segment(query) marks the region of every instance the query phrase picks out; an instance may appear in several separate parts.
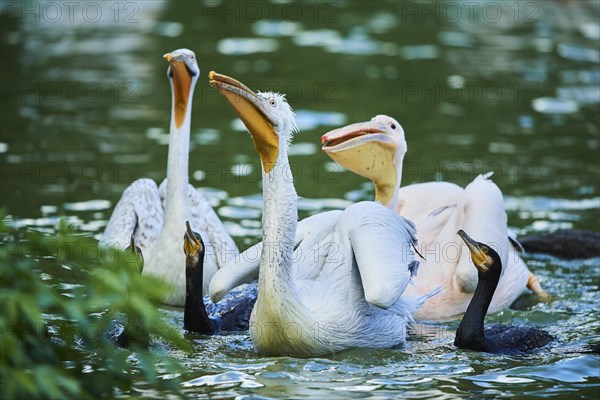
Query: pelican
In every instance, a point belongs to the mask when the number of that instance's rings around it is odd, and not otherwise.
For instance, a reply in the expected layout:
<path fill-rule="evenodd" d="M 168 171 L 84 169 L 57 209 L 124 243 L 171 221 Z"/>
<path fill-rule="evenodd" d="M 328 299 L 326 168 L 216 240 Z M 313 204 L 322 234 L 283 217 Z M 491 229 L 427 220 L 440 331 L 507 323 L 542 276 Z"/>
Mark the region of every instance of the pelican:
<path fill-rule="evenodd" d="M 250 332 L 253 343 L 258 352 L 269 355 L 315 355 L 335 352 L 352 347 L 389 347 L 404 342 L 406 335 L 406 325 L 413 320 L 412 314 L 433 292 L 419 298 L 400 298 L 417 266 L 411 246 L 415 242 L 413 224 L 377 202 L 360 202 L 340 211 L 326 213 L 321 225 L 307 226 L 308 233 L 297 243 L 297 197 L 291 176 L 288 158 L 288 146 L 297 127 L 292 110 L 282 94 L 269 92 L 256 94 L 235 79 L 211 71 L 209 75 L 211 85 L 229 102 L 249 130 L 261 163 L 263 186 L 263 238 L 258 281 L 258 296 L 251 319 Z"/>
<path fill-rule="evenodd" d="M 475 292 L 461 321 L 457 330 L 454 343 L 457 347 L 491 353 L 518 354 L 533 351 L 550 343 L 555 338 L 546 331 L 528 327 L 510 326 L 497 324 L 484 329 L 484 319 L 500 278 L 502 269 L 501 257 L 491 246 L 474 240 L 461 229 L 457 233 L 469 249 L 472 261 L 478 272 L 478 282 Z"/>
<path fill-rule="evenodd" d="M 204 283 L 203 290 L 207 293 L 210 280 L 220 266 L 238 253 L 237 247 L 207 200 L 189 184 L 188 169 L 191 111 L 193 95 L 200 71 L 193 51 L 186 49 L 179 49 L 163 55 L 169 64 L 167 75 L 171 85 L 172 103 L 167 172 L 167 177 L 159 187 L 153 180 L 146 178 L 136 180 L 125 190 L 121 198 L 117 203 L 100 241 L 100 245 L 124 248 L 132 235 L 146 257 L 143 273 L 151 274 L 162 278 L 174 288 L 165 300 L 166 304 L 181 306 L 185 304 L 186 291 L 185 276 L 185 256 L 181 250 L 183 244 L 182 240 L 185 230 L 185 222 L 189 219 L 194 230 L 202 235 L 207 241 L 207 252 L 204 268 Z"/>
<path fill-rule="evenodd" d="M 441 285 L 443 292 L 423 305 L 416 313 L 416 318 L 420 320 L 448 319 L 465 312 L 477 285 L 477 273 L 471 266 L 466 245 L 456 240 L 455 231 L 465 228 L 496 248 L 505 267 L 490 306 L 490 313 L 508 307 L 528 286 L 544 299 L 547 295 L 510 244 L 502 193 L 487 175 L 480 175 L 464 189 L 454 184 L 446 182 L 433 182 L 410 185 L 401 189 L 402 165 L 407 148 L 403 127 L 394 119 L 384 115 L 378 115 L 369 121 L 354 124 L 328 132 L 322 136 L 323 149 L 332 159 L 348 169 L 371 180 L 375 187 L 375 200 L 413 221 L 416 225 L 421 249 L 424 249 L 425 260 L 420 267 L 420 274 L 413 280 L 414 285 L 406 289 L 407 295 L 421 295 Z"/>

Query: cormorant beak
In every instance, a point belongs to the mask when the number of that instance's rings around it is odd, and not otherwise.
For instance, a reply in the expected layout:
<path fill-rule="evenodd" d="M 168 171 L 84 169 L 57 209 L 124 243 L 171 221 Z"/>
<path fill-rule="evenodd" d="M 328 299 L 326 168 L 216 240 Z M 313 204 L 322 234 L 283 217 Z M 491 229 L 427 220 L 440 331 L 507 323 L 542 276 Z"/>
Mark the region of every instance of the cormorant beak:
<path fill-rule="evenodd" d="M 195 72 L 190 69 L 184 60 L 183 55 L 176 53 L 168 53 L 163 56 L 169 64 L 169 76 L 172 77 L 173 87 L 173 104 L 175 124 L 178 129 L 182 126 L 187 112 L 193 77 L 195 76 Z"/>
<path fill-rule="evenodd" d="M 129 248 L 131 252 L 136 253 L 136 246 L 134 238 L 134 234 L 132 234 L 130 240 L 130 245 L 127 247 Z"/>
<path fill-rule="evenodd" d="M 139 264 L 138 268 L 140 273 L 143 271 L 144 263 L 143 255 L 141 249 L 135 244 L 134 235 L 133 233 L 130 238 L 130 242 L 129 246 L 124 250 L 129 251 L 135 256 L 135 263 L 139 262 Z"/>
<path fill-rule="evenodd" d="M 397 143 L 389 136 L 381 122 L 375 121 L 368 121 L 350 125 L 330 131 L 321 137 L 322 149 L 336 162 L 353 172 L 371 180 L 375 185 L 378 193 L 388 193 L 390 188 L 395 188 L 397 179 L 394 158 L 397 147 Z M 376 199 L 384 204 L 390 199 Z"/>
<path fill-rule="evenodd" d="M 487 272 L 492 261 L 489 255 L 488 256 L 487 248 L 483 246 L 467 235 L 463 230 L 459 230 L 457 233 L 465 243 L 470 251 L 472 260 L 477 269 L 483 273 Z"/>
<path fill-rule="evenodd" d="M 266 99 L 258 95 L 240 82 L 228 76 L 211 71 L 209 74 L 210 85 L 214 88 L 226 99 L 236 112 L 251 134 L 255 148 L 259 155 L 264 169 L 267 173 L 271 171 L 277 159 L 279 152 L 279 140 L 275 128 L 277 124 L 266 104 Z"/>
<path fill-rule="evenodd" d="M 196 237 L 196 236 L 192 230 L 189 221 L 186 221 L 186 231 L 184 235 L 184 252 L 186 256 L 195 254 L 202 250 L 202 243 Z"/>

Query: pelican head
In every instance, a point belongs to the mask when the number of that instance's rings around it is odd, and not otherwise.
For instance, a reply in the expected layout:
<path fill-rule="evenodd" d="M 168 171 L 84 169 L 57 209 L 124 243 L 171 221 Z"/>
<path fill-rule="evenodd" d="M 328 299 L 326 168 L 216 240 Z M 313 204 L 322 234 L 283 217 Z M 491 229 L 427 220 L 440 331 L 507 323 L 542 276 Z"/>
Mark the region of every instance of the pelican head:
<path fill-rule="evenodd" d="M 173 94 L 173 104 L 175 121 L 177 128 L 181 128 L 188 112 L 188 104 L 193 92 L 200 73 L 200 70 L 197 63 L 195 53 L 188 49 L 178 49 L 166 54 L 163 56 L 169 64 L 167 71 L 167 75 L 171 83 Z"/>
<path fill-rule="evenodd" d="M 263 168 L 266 173 L 270 172 L 278 159 L 280 145 L 287 146 L 291 139 L 292 133 L 298 130 L 293 112 L 284 95 L 272 92 L 260 92 L 256 93 L 240 82 L 228 76 L 211 71 L 209 75 L 210 83 L 232 106 L 251 134 L 255 147 L 260 157 Z"/>
<path fill-rule="evenodd" d="M 475 266 L 479 270 L 480 276 L 493 276 L 498 279 L 502 270 L 501 261 L 499 255 L 492 247 L 474 240 L 461 229 L 457 233 L 465 243 L 471 254 L 471 258 Z"/>
<path fill-rule="evenodd" d="M 333 130 L 323 135 L 321 139 L 323 145 L 322 149 L 335 161 L 346 168 L 372 181 L 376 188 L 376 197 L 381 203 L 386 204 L 391 201 L 401 178 L 402 162 L 407 150 L 404 130 L 396 120 L 386 115 L 377 115 L 369 121 L 357 123 Z"/>

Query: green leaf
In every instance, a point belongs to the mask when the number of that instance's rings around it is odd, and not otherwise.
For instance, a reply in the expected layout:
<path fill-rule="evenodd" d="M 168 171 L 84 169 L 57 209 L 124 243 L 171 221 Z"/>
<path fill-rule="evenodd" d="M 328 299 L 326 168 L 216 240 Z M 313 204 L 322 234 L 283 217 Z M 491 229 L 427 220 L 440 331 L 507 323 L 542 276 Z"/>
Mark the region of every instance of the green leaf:
<path fill-rule="evenodd" d="M 63 220 L 52 234 L 13 228 L 6 223 L 4 211 L 0 211 L 0 322 L 2 339 L 0 343 L 0 398 L 86 398 L 111 397 L 119 393 L 129 392 L 139 381 L 156 382 L 156 386 L 171 393 L 180 393 L 176 379 L 165 382 L 158 378 L 157 365 L 177 365 L 176 360 L 167 354 L 158 354 L 136 346 L 133 360 L 131 351 L 120 349 L 109 339 L 116 315 L 121 315 L 121 321 L 130 321 L 132 330 L 159 338 L 187 351 L 191 351 L 191 344 L 184 339 L 176 328 L 164 321 L 158 306 L 168 290 L 168 286 L 155 278 L 142 275 L 130 254 L 115 250 L 99 250 L 94 239 L 77 232 Z"/>

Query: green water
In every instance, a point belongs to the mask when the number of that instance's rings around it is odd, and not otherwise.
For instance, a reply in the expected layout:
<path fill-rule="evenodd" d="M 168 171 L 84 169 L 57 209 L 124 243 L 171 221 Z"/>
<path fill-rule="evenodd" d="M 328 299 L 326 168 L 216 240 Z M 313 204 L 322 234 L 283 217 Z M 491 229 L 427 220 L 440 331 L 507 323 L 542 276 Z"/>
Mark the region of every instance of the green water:
<path fill-rule="evenodd" d="M 405 160 L 403 184 L 443 179 L 465 185 L 482 172 L 494 171 L 494 180 L 505 194 L 510 226 L 519 234 L 565 228 L 600 230 L 600 121 L 598 108 L 600 102 L 599 1 L 443 2 L 249 2 L 141 1 L 82 3 L 71 8 L 60 2 L 1 2 L 0 121 L 1 206 L 6 207 L 17 225 L 49 230 L 64 215 L 82 231 L 99 236 L 124 188 L 137 177 L 164 178 L 171 96 L 162 54 L 183 46 L 195 50 L 203 73 L 194 98 L 190 160 L 190 182 L 204 190 L 242 249 L 260 239 L 260 169 L 253 147 L 231 110 L 207 84 L 206 74 L 212 69 L 234 76 L 255 89 L 286 92 L 301 127 L 290 152 L 302 216 L 372 198 L 372 189 L 363 179 L 333 165 L 319 147 L 319 136 L 334 127 L 387 113 L 402 122 L 410 149 Z M 187 369 L 165 372 L 165 378 L 178 373 L 187 393 L 208 398 L 375 398 L 526 397 L 600 396 L 599 357 L 577 353 L 584 344 L 599 341 L 598 301 L 600 261 L 567 261 L 531 254 L 526 259 L 556 301 L 492 315 L 490 321 L 539 326 L 557 336 L 557 341 L 541 353 L 522 357 L 479 354 L 457 350 L 452 344 L 456 321 L 433 326 L 416 325 L 405 347 L 388 350 L 352 350 L 324 358 L 266 358 L 255 355 L 247 334 L 208 338 L 191 336 L 197 350 L 191 357 L 173 353 Z M 182 323 L 180 310 L 164 310 L 174 323 Z M 139 382 L 140 395 L 162 396 Z"/>

